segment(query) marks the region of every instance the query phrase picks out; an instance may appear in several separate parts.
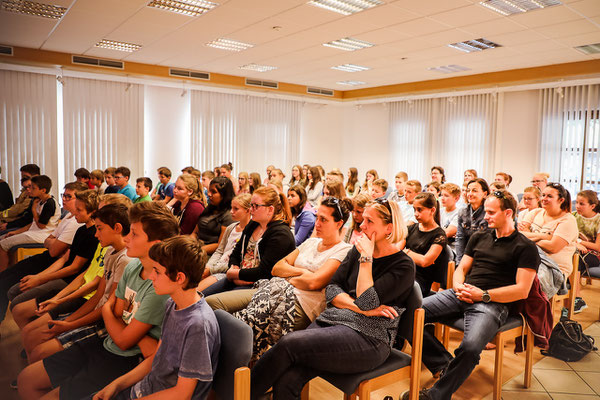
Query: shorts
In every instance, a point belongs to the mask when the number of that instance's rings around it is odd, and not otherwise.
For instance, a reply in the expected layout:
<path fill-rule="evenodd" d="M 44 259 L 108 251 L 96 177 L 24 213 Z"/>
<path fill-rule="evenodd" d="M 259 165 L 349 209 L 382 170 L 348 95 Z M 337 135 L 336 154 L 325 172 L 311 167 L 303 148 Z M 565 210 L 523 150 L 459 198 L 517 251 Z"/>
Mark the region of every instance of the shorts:
<path fill-rule="evenodd" d="M 8 252 L 12 247 L 17 246 L 23 244 L 33 244 L 37 243 L 41 245 L 50 234 L 49 232 L 44 231 L 40 231 L 30 232 L 28 231 L 0 240 L 0 246 L 3 250 Z"/>
<path fill-rule="evenodd" d="M 109 335 L 103 323 L 99 322 L 99 323 L 93 325 L 89 325 L 77 328 L 70 331 L 59 334 L 56 338 L 65 349 L 70 347 L 77 343 L 94 337 L 98 337 L 103 339 Z"/>

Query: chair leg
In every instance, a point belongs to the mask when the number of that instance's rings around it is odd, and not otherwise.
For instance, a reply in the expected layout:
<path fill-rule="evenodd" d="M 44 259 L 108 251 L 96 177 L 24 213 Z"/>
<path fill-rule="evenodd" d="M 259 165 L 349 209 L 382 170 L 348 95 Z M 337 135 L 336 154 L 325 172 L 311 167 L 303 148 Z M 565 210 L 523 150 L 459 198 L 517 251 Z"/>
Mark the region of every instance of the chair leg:
<path fill-rule="evenodd" d="M 493 400 L 501 400 L 502 382 L 503 357 L 504 353 L 504 339 L 500 336 L 496 336 L 495 345 L 496 343 L 495 356 L 494 374 L 493 395 Z"/>
<path fill-rule="evenodd" d="M 354 393 L 349 395 L 345 394 L 344 395 L 344 400 L 357 400 L 357 395 L 358 394 Z"/>
<path fill-rule="evenodd" d="M 450 332 L 450 328 L 446 326 L 444 326 L 443 329 L 443 338 L 442 343 L 444 347 L 444 348 L 448 349 L 449 343 Z"/>
<path fill-rule="evenodd" d="M 371 386 L 370 381 L 362 381 L 358 388 L 358 396 L 360 400 L 370 400 L 370 398 Z"/>
<path fill-rule="evenodd" d="M 301 393 L 301 400 L 309 400 L 310 381 L 306 383 Z"/>
<path fill-rule="evenodd" d="M 435 337 L 441 342 L 443 339 L 443 334 L 444 328 L 442 324 L 437 323 L 435 324 L 434 333 Z"/>
<path fill-rule="evenodd" d="M 527 329 L 527 341 L 526 346 L 527 346 L 525 355 L 526 359 L 525 361 L 524 382 L 524 387 L 528 389 L 531 385 L 532 369 L 533 363 L 533 359 L 534 339 L 532 331 L 529 329 Z"/>

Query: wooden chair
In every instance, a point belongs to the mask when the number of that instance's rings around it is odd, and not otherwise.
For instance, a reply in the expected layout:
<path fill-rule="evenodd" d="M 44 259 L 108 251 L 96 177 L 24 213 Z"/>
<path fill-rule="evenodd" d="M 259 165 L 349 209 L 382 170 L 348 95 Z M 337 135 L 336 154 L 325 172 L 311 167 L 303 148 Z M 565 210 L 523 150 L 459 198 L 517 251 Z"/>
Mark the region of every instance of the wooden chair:
<path fill-rule="evenodd" d="M 398 338 L 404 344 L 403 338 L 412 338 L 412 345 L 411 354 L 409 355 L 394 347 L 389 357 L 383 364 L 373 370 L 355 374 L 334 374 L 326 373 L 321 375 L 322 378 L 345 393 L 345 400 L 356 400 L 358 396 L 362 400 L 369 400 L 371 392 L 410 377 L 410 400 L 417 400 L 420 383 L 422 349 L 424 318 L 424 311 L 421 307 L 422 299 L 419 285 L 415 282 L 412 292 L 407 302 L 406 310 L 401 317 Z M 302 400 L 308 400 L 310 382 L 305 385 L 302 395 Z"/>
<path fill-rule="evenodd" d="M 594 268 L 589 271 L 589 275 L 585 274 L 584 274 L 583 278 L 584 278 L 587 285 L 592 285 L 594 280 L 595 281 L 600 281 L 600 272 L 599 268 Z M 600 306 L 599 309 L 599 313 L 598 318 L 600 321 Z"/>
<path fill-rule="evenodd" d="M 45 252 L 47 249 L 43 247 L 33 247 L 29 248 L 25 247 L 18 247 L 16 250 L 16 262 L 19 262 L 26 258 Z"/>
<path fill-rule="evenodd" d="M 570 288 L 566 290 L 566 282 L 565 287 L 550 299 L 552 306 L 552 314 L 555 321 L 559 321 L 562 307 L 566 307 L 568 311 L 568 316 L 570 320 L 573 316 L 574 304 L 577 291 L 577 287 L 580 283 L 579 258 L 579 255 L 576 251 L 573 256 L 573 269 L 571 275 L 567 278 L 570 284 Z"/>

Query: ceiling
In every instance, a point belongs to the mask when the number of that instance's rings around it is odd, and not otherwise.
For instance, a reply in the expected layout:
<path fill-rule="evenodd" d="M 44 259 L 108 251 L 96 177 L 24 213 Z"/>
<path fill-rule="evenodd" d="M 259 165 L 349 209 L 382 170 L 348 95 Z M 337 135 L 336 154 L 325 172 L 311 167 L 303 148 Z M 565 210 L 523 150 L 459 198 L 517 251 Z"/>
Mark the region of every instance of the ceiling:
<path fill-rule="evenodd" d="M 506 17 L 481 6 L 478 0 L 383 0 L 384 4 L 350 16 L 346 16 L 307 4 L 307 0 L 214 0 L 219 6 L 201 16 L 191 17 L 146 6 L 149 0 L 55 0 L 39 2 L 69 7 L 61 21 L 0 11 L 0 44 L 212 72 L 343 90 L 428 80 L 563 63 L 600 59 L 600 54 L 585 55 L 572 47 L 600 42 L 600 0 L 563 0 L 561 5 Z M 447 46 L 447 44 L 484 37 L 503 47 L 473 53 L 465 53 Z M 324 42 L 350 37 L 374 43 L 374 47 L 351 52 L 325 47 Z M 208 47 L 206 43 L 221 37 L 251 43 L 255 46 L 239 53 Z M 143 47 L 136 52 L 128 53 L 94 47 L 102 38 L 139 44 Z M 427 69 L 452 64 L 468 67 L 468 71 L 444 74 Z M 336 71 L 330 67 L 348 63 L 369 67 L 369 71 L 355 72 Z M 261 73 L 238 69 L 248 63 L 275 66 L 276 70 Z M 364 85 L 352 87 L 336 84 L 344 80 L 365 81 Z"/>

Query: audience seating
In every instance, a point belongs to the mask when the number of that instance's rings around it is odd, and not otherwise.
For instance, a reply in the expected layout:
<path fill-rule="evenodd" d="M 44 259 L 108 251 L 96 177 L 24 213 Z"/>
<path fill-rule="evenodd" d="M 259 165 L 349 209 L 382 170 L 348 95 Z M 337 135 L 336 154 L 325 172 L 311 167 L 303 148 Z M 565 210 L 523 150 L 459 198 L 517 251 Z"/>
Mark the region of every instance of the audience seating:
<path fill-rule="evenodd" d="M 325 373 L 319 376 L 337 388 L 343 391 L 347 400 L 356 400 L 357 396 L 361 400 L 369 400 L 371 392 L 410 377 L 410 400 L 418 399 L 420 383 L 424 315 L 424 311 L 421 307 L 422 303 L 422 298 L 419 285 L 415 282 L 412 292 L 407 302 L 407 307 L 401 318 L 396 344 L 387 360 L 379 367 L 370 371 L 354 374 L 335 374 Z M 405 339 L 411 339 L 412 345 L 411 354 L 409 355 L 396 348 L 405 343 Z M 302 393 L 302 399 L 307 400 L 310 381 L 305 387 Z"/>
<path fill-rule="evenodd" d="M 574 314 L 573 310 L 577 291 L 577 285 L 579 285 L 580 278 L 579 263 L 579 255 L 576 251 L 573 256 L 573 269 L 571 274 L 568 278 L 568 280 L 570 287 L 568 286 L 566 281 L 561 290 L 551 299 L 552 309 L 552 313 L 554 321 L 559 321 L 562 307 L 566 307 L 568 311 L 568 317 L 571 319 Z"/>
<path fill-rule="evenodd" d="M 250 400 L 250 370 L 248 366 L 252 355 L 253 335 L 252 329 L 245 323 L 222 310 L 215 310 L 215 315 L 219 324 L 221 343 L 218 365 L 213 384 L 213 389 L 218 400 Z"/>
<path fill-rule="evenodd" d="M 590 268 L 589 271 L 589 275 L 586 273 L 584 273 L 584 277 L 586 281 L 586 284 L 591 285 L 592 285 L 593 281 L 600 281 L 600 267 L 595 267 L 597 268 Z M 598 320 L 600 320 L 600 306 L 599 309 Z"/>
<path fill-rule="evenodd" d="M 24 244 L 15 246 L 10 249 L 10 252 L 16 254 L 15 261 L 17 263 L 28 257 L 35 255 L 40 254 L 47 250 L 42 244 Z"/>

